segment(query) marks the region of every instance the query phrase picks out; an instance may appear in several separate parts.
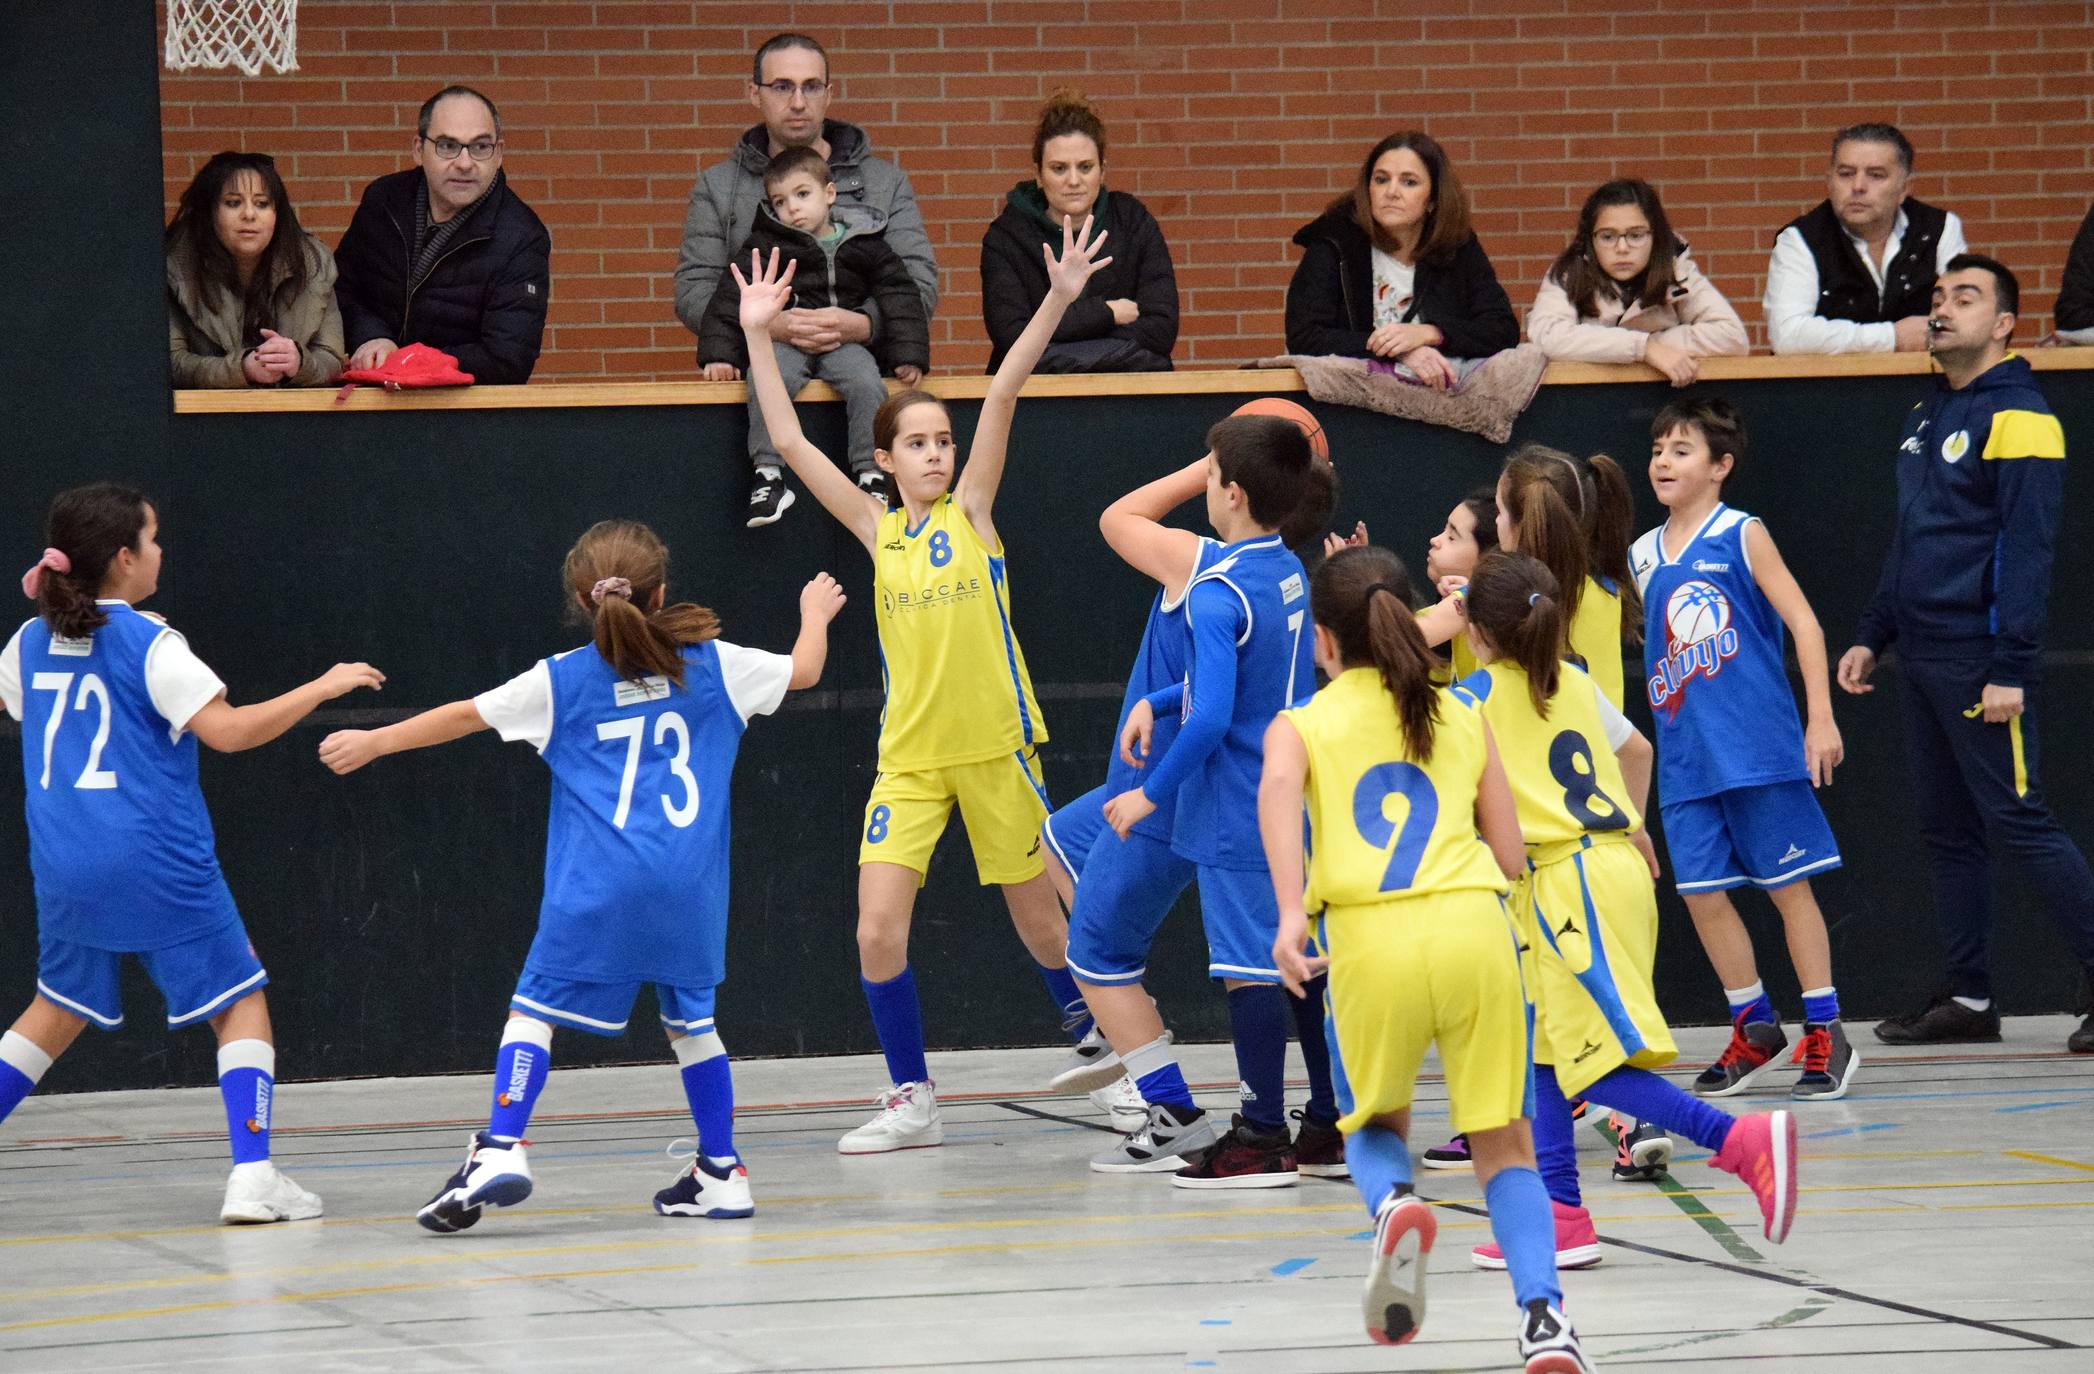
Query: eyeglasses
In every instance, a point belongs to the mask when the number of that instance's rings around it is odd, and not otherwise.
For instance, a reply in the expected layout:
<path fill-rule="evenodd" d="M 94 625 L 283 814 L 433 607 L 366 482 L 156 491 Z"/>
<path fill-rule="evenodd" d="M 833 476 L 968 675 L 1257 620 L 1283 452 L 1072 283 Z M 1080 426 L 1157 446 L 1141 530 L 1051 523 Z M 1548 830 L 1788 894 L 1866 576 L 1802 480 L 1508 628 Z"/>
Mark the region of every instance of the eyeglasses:
<path fill-rule="evenodd" d="M 495 154 L 499 145 L 498 138 L 482 137 L 467 143 L 448 137 L 437 137 L 428 141 L 441 160 L 448 162 L 456 159 L 461 151 L 469 152 L 474 161 L 483 162 L 490 160 Z"/>
<path fill-rule="evenodd" d="M 811 102 L 821 97 L 829 88 L 828 81 L 812 79 L 796 83 L 785 78 L 765 83 L 758 83 L 761 88 L 780 100 L 790 100 L 796 91 L 806 100 Z"/>
<path fill-rule="evenodd" d="M 1594 242 L 1603 249 L 1609 249 L 1623 243 L 1633 248 L 1639 248 L 1650 242 L 1653 233 L 1647 227 L 1621 232 L 1605 230 L 1596 232 L 1593 236 Z"/>

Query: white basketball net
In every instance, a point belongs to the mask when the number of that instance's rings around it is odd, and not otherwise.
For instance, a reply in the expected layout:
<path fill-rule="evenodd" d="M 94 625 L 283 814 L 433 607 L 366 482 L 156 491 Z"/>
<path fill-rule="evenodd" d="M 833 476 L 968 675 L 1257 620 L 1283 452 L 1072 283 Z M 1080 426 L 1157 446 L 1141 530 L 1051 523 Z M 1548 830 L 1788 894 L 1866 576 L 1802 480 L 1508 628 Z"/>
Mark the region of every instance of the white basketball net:
<path fill-rule="evenodd" d="M 169 0 L 164 61 L 169 70 L 234 67 L 250 76 L 259 75 L 265 65 L 279 73 L 296 71 L 296 0 Z"/>

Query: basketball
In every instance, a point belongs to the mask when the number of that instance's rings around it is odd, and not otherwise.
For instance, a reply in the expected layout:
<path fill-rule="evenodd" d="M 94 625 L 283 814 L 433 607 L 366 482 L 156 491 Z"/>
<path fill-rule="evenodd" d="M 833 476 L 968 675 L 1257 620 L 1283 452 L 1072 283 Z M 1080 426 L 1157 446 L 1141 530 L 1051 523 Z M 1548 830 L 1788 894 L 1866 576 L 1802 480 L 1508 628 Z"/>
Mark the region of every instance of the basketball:
<path fill-rule="evenodd" d="M 1708 582 L 1697 580 L 1680 584 L 1667 603 L 1666 615 L 1668 628 L 1675 644 L 1683 647 L 1716 637 L 1729 626 L 1730 612 L 1728 602 L 1720 590 Z"/>
<path fill-rule="evenodd" d="M 1279 397 L 1260 397 L 1239 406 L 1231 415 L 1265 415 L 1290 419 L 1300 426 L 1309 438 L 1313 455 L 1329 461 L 1330 455 L 1328 442 L 1320 423 L 1312 413 L 1298 403 Z"/>

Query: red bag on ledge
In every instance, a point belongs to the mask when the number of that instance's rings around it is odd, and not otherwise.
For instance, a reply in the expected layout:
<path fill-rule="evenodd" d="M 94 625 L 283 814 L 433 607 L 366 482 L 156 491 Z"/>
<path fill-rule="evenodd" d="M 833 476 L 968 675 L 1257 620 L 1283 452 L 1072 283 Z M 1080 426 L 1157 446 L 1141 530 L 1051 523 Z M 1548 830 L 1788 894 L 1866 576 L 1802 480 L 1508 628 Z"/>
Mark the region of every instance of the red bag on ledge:
<path fill-rule="evenodd" d="M 433 347 L 412 343 L 392 352 L 379 367 L 347 369 L 341 375 L 345 384 L 337 394 L 337 402 L 345 401 L 356 384 L 380 385 L 389 390 L 470 385 L 475 379 L 460 370 L 456 358 Z"/>

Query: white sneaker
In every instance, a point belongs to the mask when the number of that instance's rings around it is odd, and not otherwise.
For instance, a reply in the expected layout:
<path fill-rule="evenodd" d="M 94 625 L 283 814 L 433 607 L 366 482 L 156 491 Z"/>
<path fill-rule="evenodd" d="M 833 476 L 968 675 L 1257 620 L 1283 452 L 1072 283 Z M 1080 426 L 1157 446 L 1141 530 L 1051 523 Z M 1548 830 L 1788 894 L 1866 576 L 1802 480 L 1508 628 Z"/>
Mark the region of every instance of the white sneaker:
<path fill-rule="evenodd" d="M 1095 1107 L 1108 1113 L 1113 1129 L 1126 1136 L 1140 1130 L 1147 1121 L 1147 1104 L 1133 1080 L 1123 1073 L 1120 1078 L 1109 1087 L 1093 1090 L 1088 1095 Z"/>
<path fill-rule="evenodd" d="M 472 1137 L 465 1160 L 434 1197 L 417 1212 L 417 1221 L 427 1229 L 440 1233 L 462 1231 L 477 1223 L 485 1206 L 505 1207 L 519 1204 L 531 1195 L 534 1185 L 524 1142 L 499 1140 L 483 1129 Z"/>
<path fill-rule="evenodd" d="M 933 1083 L 929 1080 L 890 1087 L 875 1100 L 880 1111 L 872 1120 L 842 1137 L 838 1145 L 838 1152 L 851 1155 L 879 1153 L 941 1145 L 944 1137 Z"/>
<path fill-rule="evenodd" d="M 256 1224 L 317 1218 L 322 1215 L 322 1198 L 299 1186 L 276 1168 L 272 1161 L 262 1160 L 234 1166 L 230 1174 L 221 1209 L 221 1221 L 226 1224 Z"/>
<path fill-rule="evenodd" d="M 1118 1057 L 1094 1023 L 1089 1032 L 1070 1051 L 1050 1081 L 1050 1090 L 1056 1092 L 1090 1092 L 1111 1087 L 1115 1079 L 1123 1076 L 1122 1063 Z"/>
<path fill-rule="evenodd" d="M 715 1164 L 698 1152 L 699 1142 L 692 1140 L 689 1154 L 679 1148 L 684 1142 L 676 1141 L 667 1148 L 671 1158 L 688 1158 L 690 1162 L 670 1186 L 654 1194 L 654 1207 L 658 1214 L 672 1217 L 741 1218 L 753 1215 L 754 1207 L 746 1166 L 738 1159 L 725 1166 Z"/>

